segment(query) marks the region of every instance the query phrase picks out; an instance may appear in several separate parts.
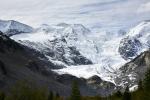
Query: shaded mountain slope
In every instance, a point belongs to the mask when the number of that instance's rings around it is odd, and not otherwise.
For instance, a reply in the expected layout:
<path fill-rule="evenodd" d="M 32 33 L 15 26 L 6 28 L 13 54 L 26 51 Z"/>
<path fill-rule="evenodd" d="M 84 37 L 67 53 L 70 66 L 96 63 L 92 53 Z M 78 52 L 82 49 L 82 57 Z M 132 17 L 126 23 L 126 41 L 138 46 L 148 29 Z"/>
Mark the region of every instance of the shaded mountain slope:
<path fill-rule="evenodd" d="M 25 80 L 32 81 L 36 83 L 40 86 L 40 85 L 44 86 L 49 87 L 50 90 L 57 92 L 63 95 L 68 95 L 66 94 L 65 94 L 64 90 L 69 91 L 70 91 L 69 87 L 68 87 L 53 80 L 52 76 L 50 75 L 56 75 L 52 72 L 51 72 L 49 67 L 47 66 L 50 66 L 50 63 L 45 63 L 44 57 L 38 58 L 37 57 L 38 52 L 32 51 L 29 50 L 31 49 L 26 48 L 10 39 L 6 36 L 4 35 L 0 35 L 0 44 L 2 44 L 4 45 L 0 45 L 0 48 L 2 48 L 0 52 L 0 63 L 1 61 L 0 68 L 0 75 L 1 73 L 0 82 L 0 88 L 5 91 L 9 90 L 9 87 L 11 87 L 18 81 Z"/>
<path fill-rule="evenodd" d="M 145 74 L 145 73 L 149 68 L 150 70 L 150 50 L 149 50 L 147 51 L 146 51 L 142 53 L 134 59 L 126 64 L 120 68 L 118 73 L 117 73 L 118 75 L 115 80 L 116 84 L 120 85 L 124 87 L 128 86 L 130 87 L 134 87 L 138 85 L 139 80 L 142 80 L 144 78 Z"/>
<path fill-rule="evenodd" d="M 112 83 L 104 81 L 99 78 L 91 78 L 88 80 L 82 78 L 78 78 L 74 76 L 66 74 L 64 75 L 59 75 L 51 71 L 51 68 L 56 67 L 60 67 L 47 60 L 47 58 L 41 54 L 41 53 L 28 48 L 29 47 L 21 46 L 23 45 L 17 43 L 2 33 L 0 33 L 0 48 L 2 48 L 0 52 L 0 76 L 1 74 L 0 81 L 0 89 L 6 91 L 4 92 L 8 92 L 9 90 L 15 83 L 19 81 L 26 80 L 30 82 L 34 82 L 38 86 L 48 87 L 51 91 L 59 93 L 61 95 L 66 96 L 70 95 L 71 87 L 70 89 L 73 80 L 77 80 L 78 81 L 80 90 L 82 95 L 97 95 L 95 94 L 107 95 L 114 91 L 115 89 L 115 85 Z M 88 82 L 92 80 L 93 81 L 101 80 L 98 83 Z M 106 86 L 104 89 L 104 85 Z M 35 84 L 30 84 L 33 85 Z M 96 84 L 95 86 L 93 85 Z M 102 85 L 97 85 L 100 84 Z"/>

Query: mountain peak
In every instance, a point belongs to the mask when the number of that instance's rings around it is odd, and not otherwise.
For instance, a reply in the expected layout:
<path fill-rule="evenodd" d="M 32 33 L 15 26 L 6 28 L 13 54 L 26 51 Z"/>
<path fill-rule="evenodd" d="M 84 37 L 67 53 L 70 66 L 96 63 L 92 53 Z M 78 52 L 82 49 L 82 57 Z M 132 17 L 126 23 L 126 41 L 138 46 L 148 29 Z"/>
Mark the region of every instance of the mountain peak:
<path fill-rule="evenodd" d="M 10 36 L 21 33 L 28 33 L 33 31 L 33 28 L 32 27 L 19 22 L 14 20 L 0 20 L 0 31 L 4 32 L 6 35 Z"/>
<path fill-rule="evenodd" d="M 71 24 L 64 23 L 60 23 L 55 26 L 57 26 L 66 27 L 70 25 Z"/>
<path fill-rule="evenodd" d="M 131 36 L 136 35 L 142 34 L 141 35 L 146 33 L 149 32 L 150 32 L 150 21 L 146 20 L 148 21 L 144 21 L 138 24 L 138 25 L 131 29 L 127 35 L 131 35 L 129 36 L 133 35 Z"/>

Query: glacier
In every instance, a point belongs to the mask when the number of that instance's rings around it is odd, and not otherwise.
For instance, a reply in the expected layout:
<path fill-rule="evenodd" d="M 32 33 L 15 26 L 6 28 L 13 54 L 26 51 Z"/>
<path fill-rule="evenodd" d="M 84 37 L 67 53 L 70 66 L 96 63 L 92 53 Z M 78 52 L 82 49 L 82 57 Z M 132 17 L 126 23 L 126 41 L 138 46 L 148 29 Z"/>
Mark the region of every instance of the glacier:
<path fill-rule="evenodd" d="M 96 75 L 100 77 L 104 80 L 109 81 L 115 83 L 113 79 L 116 75 L 119 68 L 123 65 L 131 60 L 131 59 L 126 60 L 122 58 L 122 57 L 118 51 L 119 47 L 121 46 L 120 42 L 121 40 L 127 38 L 125 37 L 135 38 L 139 40 L 142 45 L 142 49 L 139 49 L 137 55 L 146 50 L 150 47 L 150 21 L 144 21 L 130 30 L 129 32 L 125 33 L 126 32 L 122 33 L 120 30 L 118 33 L 113 33 L 105 31 L 97 32 L 98 31 L 93 31 L 87 28 L 80 24 L 70 24 L 62 23 L 55 25 L 50 25 L 44 24 L 37 28 L 33 30 L 35 31 L 24 34 L 19 34 L 11 36 L 11 38 L 18 42 L 35 49 L 44 52 L 47 48 L 51 48 L 50 41 L 58 40 L 58 44 L 57 44 L 56 48 L 61 46 L 65 47 L 65 58 L 70 57 L 70 54 L 68 50 L 68 47 L 76 47 L 76 48 L 81 54 L 82 55 L 93 62 L 93 64 L 83 65 L 68 65 L 63 62 L 60 61 L 48 56 L 49 60 L 54 62 L 57 64 L 61 64 L 67 67 L 60 69 L 54 69 L 52 70 L 60 74 L 70 74 L 78 77 L 89 78 L 92 76 Z M 136 56 L 131 57 L 135 59 Z"/>
<path fill-rule="evenodd" d="M 11 38 L 23 44 L 31 47 L 39 51 L 47 47 L 51 46 L 48 41 L 52 41 L 56 39 L 65 38 L 66 44 L 60 41 L 59 45 L 68 46 L 72 46 L 76 47 L 79 52 L 85 57 L 93 62 L 93 64 L 87 65 L 80 65 L 76 66 L 72 65 L 69 66 L 65 64 L 66 68 L 55 70 L 54 71 L 60 74 L 64 74 L 66 73 L 71 74 L 78 77 L 88 78 L 94 75 L 98 75 L 99 76 L 104 80 L 109 81 L 109 80 L 114 81 L 111 78 L 114 72 L 122 65 L 126 62 L 120 55 L 118 52 L 118 48 L 120 41 L 121 40 L 123 36 L 117 35 L 113 35 L 113 33 L 102 31 L 104 32 L 93 32 L 82 25 L 80 24 L 69 24 L 61 23 L 59 24 L 54 26 L 46 25 L 47 24 L 42 25 L 33 32 L 24 34 L 13 35 Z M 47 57 L 51 60 L 54 60 L 50 57 Z M 56 63 L 59 62 L 60 64 L 60 61 L 55 61 Z M 37 45 L 33 45 L 34 42 Z M 69 53 L 65 54 L 69 56 Z"/>

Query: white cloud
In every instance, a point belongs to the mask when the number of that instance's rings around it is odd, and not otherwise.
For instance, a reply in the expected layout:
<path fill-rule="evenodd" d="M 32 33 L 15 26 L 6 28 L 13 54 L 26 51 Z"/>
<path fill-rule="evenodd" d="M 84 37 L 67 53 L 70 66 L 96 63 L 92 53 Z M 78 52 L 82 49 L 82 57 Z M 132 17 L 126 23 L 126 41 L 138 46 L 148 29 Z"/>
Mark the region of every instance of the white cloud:
<path fill-rule="evenodd" d="M 14 19 L 33 26 L 38 26 L 38 25 L 43 23 L 54 24 L 61 22 L 74 23 L 81 23 L 91 27 L 95 27 L 99 26 L 107 29 L 116 28 L 126 28 L 130 27 L 136 23 L 143 20 L 148 19 L 150 15 L 149 13 L 150 13 L 149 9 L 150 9 L 148 0 L 0 0 L 0 10 L 1 14 L 0 15 L 0 19 Z M 142 9 L 141 12 L 137 10 Z"/>
<path fill-rule="evenodd" d="M 143 3 L 139 9 L 138 8 L 138 13 L 146 12 L 150 12 L 150 2 L 144 4 Z"/>

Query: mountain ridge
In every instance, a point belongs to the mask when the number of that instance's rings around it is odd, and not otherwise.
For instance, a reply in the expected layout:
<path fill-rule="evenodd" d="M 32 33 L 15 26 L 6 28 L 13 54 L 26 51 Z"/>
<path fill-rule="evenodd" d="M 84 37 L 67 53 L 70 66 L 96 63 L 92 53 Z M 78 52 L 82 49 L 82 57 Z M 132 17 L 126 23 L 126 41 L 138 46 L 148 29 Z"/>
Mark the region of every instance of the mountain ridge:
<path fill-rule="evenodd" d="M 47 62 L 47 59 L 40 52 L 33 50 L 18 43 L 14 41 L 15 42 L 10 42 L 14 40 L 12 40 L 7 36 L 3 34 L 1 34 L 0 37 L 0 44 L 4 44 L 2 45 L 0 45 L 1 48 L 3 45 L 3 51 L 5 52 L 0 51 L 0 76 L 1 74 L 0 81 L 0 89 L 5 92 L 8 93 L 9 93 L 10 89 L 18 82 L 23 81 L 27 81 L 33 85 L 32 83 L 33 81 L 34 85 L 46 87 L 51 91 L 55 92 L 53 93 L 58 93 L 63 96 L 69 96 L 70 94 L 72 81 L 76 80 L 78 81 L 80 90 L 82 95 L 96 95 L 94 94 L 101 95 L 107 95 L 114 91 L 115 87 L 116 86 L 112 83 L 105 81 L 101 80 L 98 84 L 103 84 L 106 86 L 110 86 L 110 88 L 101 86 L 96 86 L 96 90 L 93 84 L 96 84 L 94 83 L 87 83 L 90 81 L 82 78 L 78 78 L 68 74 L 60 75 L 50 70 L 54 67 L 55 68 L 60 66 L 53 64 L 53 62 Z M 90 80 L 96 81 L 95 78 L 91 78 Z M 109 89 L 109 91 L 106 91 L 106 89 Z M 13 45 L 11 46 L 6 46 L 8 45 Z M 7 41 L 6 39 L 7 37 Z"/>
<path fill-rule="evenodd" d="M 33 28 L 32 27 L 25 24 L 21 23 L 17 21 L 11 20 L 0 20 L 0 31 L 1 31 L 7 35 L 10 36 L 17 34 L 24 33 L 28 33 L 33 31 Z"/>
<path fill-rule="evenodd" d="M 131 88 L 137 84 L 139 75 L 130 68 L 133 64 L 135 69 L 139 67 L 138 63 L 134 65 L 135 58 L 143 52 L 148 50 L 149 46 L 150 35 L 149 34 L 150 26 L 149 22 L 142 23 L 133 28 L 127 33 L 121 31 L 121 35 L 117 35 L 110 32 L 98 33 L 94 33 L 82 25 L 80 24 L 70 24 L 62 23 L 57 25 L 51 26 L 45 24 L 31 32 L 27 33 L 20 34 L 20 33 L 9 37 L 22 45 L 38 52 L 42 55 L 46 62 L 52 64 L 50 70 L 53 69 L 54 73 L 56 72 L 61 80 L 65 78 L 60 76 L 71 77 L 69 74 L 74 76 L 78 79 L 82 79 L 89 80 L 89 84 L 90 82 L 96 79 L 99 83 L 101 79 L 103 83 L 105 80 L 108 85 L 113 84 L 110 86 L 114 87 L 114 84 L 118 87 L 124 88 L 127 84 Z M 116 90 L 113 88 L 111 89 L 110 93 Z M 131 78 L 136 79 L 133 83 Z M 32 70 L 36 70 L 38 69 L 33 67 Z M 145 74 L 144 70 L 141 74 Z M 92 83 L 94 86 L 98 84 Z M 143 59 L 138 61 L 143 62 Z M 140 74 L 140 70 L 136 70 L 139 72 Z M 98 89 L 103 87 L 97 87 Z M 93 90 L 96 92 L 98 90 Z M 123 79 L 127 81 L 123 81 Z M 96 76 L 98 77 L 91 77 Z"/>

